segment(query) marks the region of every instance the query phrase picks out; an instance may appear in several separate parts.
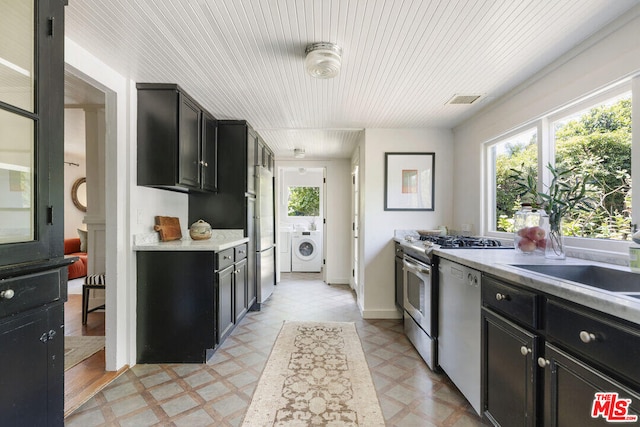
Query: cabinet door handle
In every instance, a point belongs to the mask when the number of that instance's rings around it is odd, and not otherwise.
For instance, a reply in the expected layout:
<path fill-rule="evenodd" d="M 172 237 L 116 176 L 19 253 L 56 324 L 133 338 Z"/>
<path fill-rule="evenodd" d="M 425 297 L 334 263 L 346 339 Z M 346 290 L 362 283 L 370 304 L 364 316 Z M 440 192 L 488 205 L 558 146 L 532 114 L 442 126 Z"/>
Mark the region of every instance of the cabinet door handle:
<path fill-rule="evenodd" d="M 238 254 L 245 254 L 245 252 L 246 251 L 242 250 L 237 251 L 240 253 Z"/>
<path fill-rule="evenodd" d="M 596 341 L 597 341 L 597 337 L 595 334 L 585 331 L 580 331 L 579 336 L 580 340 L 584 343 L 590 343 Z"/>
<path fill-rule="evenodd" d="M 42 343 L 46 343 L 48 341 L 49 337 L 48 332 L 44 332 L 39 339 Z"/>
<path fill-rule="evenodd" d="M 231 256 L 224 256 L 223 259 L 226 260 L 230 260 L 231 258 Z"/>
<path fill-rule="evenodd" d="M 495 297 L 497 301 L 509 301 L 510 299 L 509 295 L 500 293 L 496 293 L 496 295 Z"/>
<path fill-rule="evenodd" d="M 0 291 L 0 299 L 4 299 L 8 300 L 13 298 L 15 294 L 14 290 L 12 289 L 8 289 L 6 290 Z"/>
<path fill-rule="evenodd" d="M 53 339 L 56 334 L 56 331 L 52 330 L 51 329 L 48 333 L 48 339 L 51 340 Z"/>
<path fill-rule="evenodd" d="M 520 351 L 523 356 L 527 356 L 529 354 L 533 351 L 525 346 L 521 346 Z"/>
<path fill-rule="evenodd" d="M 550 361 L 542 357 L 539 357 L 537 361 L 538 365 L 542 368 L 545 368 L 550 365 Z"/>

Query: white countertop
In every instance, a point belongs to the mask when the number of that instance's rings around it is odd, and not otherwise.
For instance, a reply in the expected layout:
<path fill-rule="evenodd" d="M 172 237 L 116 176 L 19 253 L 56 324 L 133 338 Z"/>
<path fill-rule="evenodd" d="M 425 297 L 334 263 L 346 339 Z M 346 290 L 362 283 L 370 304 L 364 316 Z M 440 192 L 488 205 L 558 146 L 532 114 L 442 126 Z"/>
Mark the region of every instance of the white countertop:
<path fill-rule="evenodd" d="M 531 255 L 518 253 L 513 249 L 434 249 L 433 254 L 512 282 L 536 290 L 624 319 L 640 325 L 640 298 L 635 298 L 629 294 L 618 292 L 612 292 L 566 280 L 518 268 L 512 265 L 530 265 L 534 264 L 553 265 L 594 265 L 621 271 L 631 272 L 629 267 L 569 257 L 564 260 L 555 260 L 547 259 L 542 255 Z M 636 274 L 638 283 L 640 289 L 640 274 Z M 402 239 L 395 238 L 398 243 Z"/>
<path fill-rule="evenodd" d="M 158 233 L 154 233 L 142 234 L 134 236 L 134 240 L 133 251 L 211 251 L 216 252 L 231 248 L 249 241 L 249 238 L 244 236 L 243 230 L 212 230 L 212 238 L 205 240 L 193 240 L 189 237 L 188 233 L 179 240 L 164 242 L 160 242 L 158 238 Z"/>

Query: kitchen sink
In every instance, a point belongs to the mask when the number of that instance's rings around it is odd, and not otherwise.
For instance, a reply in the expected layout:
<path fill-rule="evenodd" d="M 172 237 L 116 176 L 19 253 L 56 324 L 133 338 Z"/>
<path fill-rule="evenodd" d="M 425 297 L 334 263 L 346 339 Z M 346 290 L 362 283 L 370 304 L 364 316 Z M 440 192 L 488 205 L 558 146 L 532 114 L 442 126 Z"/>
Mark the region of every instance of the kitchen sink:
<path fill-rule="evenodd" d="M 512 264 L 511 266 L 560 279 L 571 281 L 612 292 L 640 292 L 640 275 L 630 272 L 612 269 L 604 267 L 589 265 L 528 265 Z"/>

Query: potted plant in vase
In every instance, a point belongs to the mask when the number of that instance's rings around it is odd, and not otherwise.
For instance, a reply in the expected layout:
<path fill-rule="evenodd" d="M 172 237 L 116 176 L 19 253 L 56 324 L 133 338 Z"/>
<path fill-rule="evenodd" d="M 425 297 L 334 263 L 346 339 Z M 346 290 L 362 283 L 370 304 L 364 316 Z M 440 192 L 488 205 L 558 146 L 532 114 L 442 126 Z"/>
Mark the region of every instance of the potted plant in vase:
<path fill-rule="evenodd" d="M 531 199 L 532 204 L 536 205 L 547 213 L 549 226 L 546 243 L 545 254 L 546 258 L 562 259 L 566 258 L 562 228 L 562 221 L 572 210 L 581 210 L 585 211 L 593 209 L 592 200 L 588 195 L 588 186 L 587 177 L 575 173 L 575 168 L 564 170 L 557 169 L 549 163 L 547 167 L 553 177 L 545 192 L 538 191 L 536 177 L 530 172 L 523 177 L 523 171 L 512 169 L 512 176 L 515 180 L 521 199 Z"/>

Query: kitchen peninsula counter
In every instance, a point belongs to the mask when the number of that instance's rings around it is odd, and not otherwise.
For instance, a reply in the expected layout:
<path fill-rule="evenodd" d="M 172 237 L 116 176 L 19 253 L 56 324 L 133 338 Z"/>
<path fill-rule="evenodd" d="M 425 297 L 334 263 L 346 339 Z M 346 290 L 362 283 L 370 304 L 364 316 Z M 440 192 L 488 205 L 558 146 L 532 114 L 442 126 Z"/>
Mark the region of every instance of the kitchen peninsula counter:
<path fill-rule="evenodd" d="M 248 269 L 248 258 L 255 255 L 248 252 L 248 239 L 243 236 L 243 230 L 213 230 L 212 237 L 206 240 L 192 240 L 187 236 L 175 241 L 159 242 L 157 234 L 135 235 L 135 245 L 137 268 L 137 363 L 204 363 L 211 358 L 215 351 L 256 301 L 255 283 L 249 280 Z"/>
<path fill-rule="evenodd" d="M 219 252 L 239 245 L 248 242 L 249 238 L 244 236 L 243 230 L 223 230 L 217 229 L 212 231 L 212 238 L 205 240 L 192 240 L 187 233 L 181 240 L 162 242 L 159 241 L 157 233 L 142 234 L 134 236 L 134 242 L 133 251 L 206 251 Z"/>

